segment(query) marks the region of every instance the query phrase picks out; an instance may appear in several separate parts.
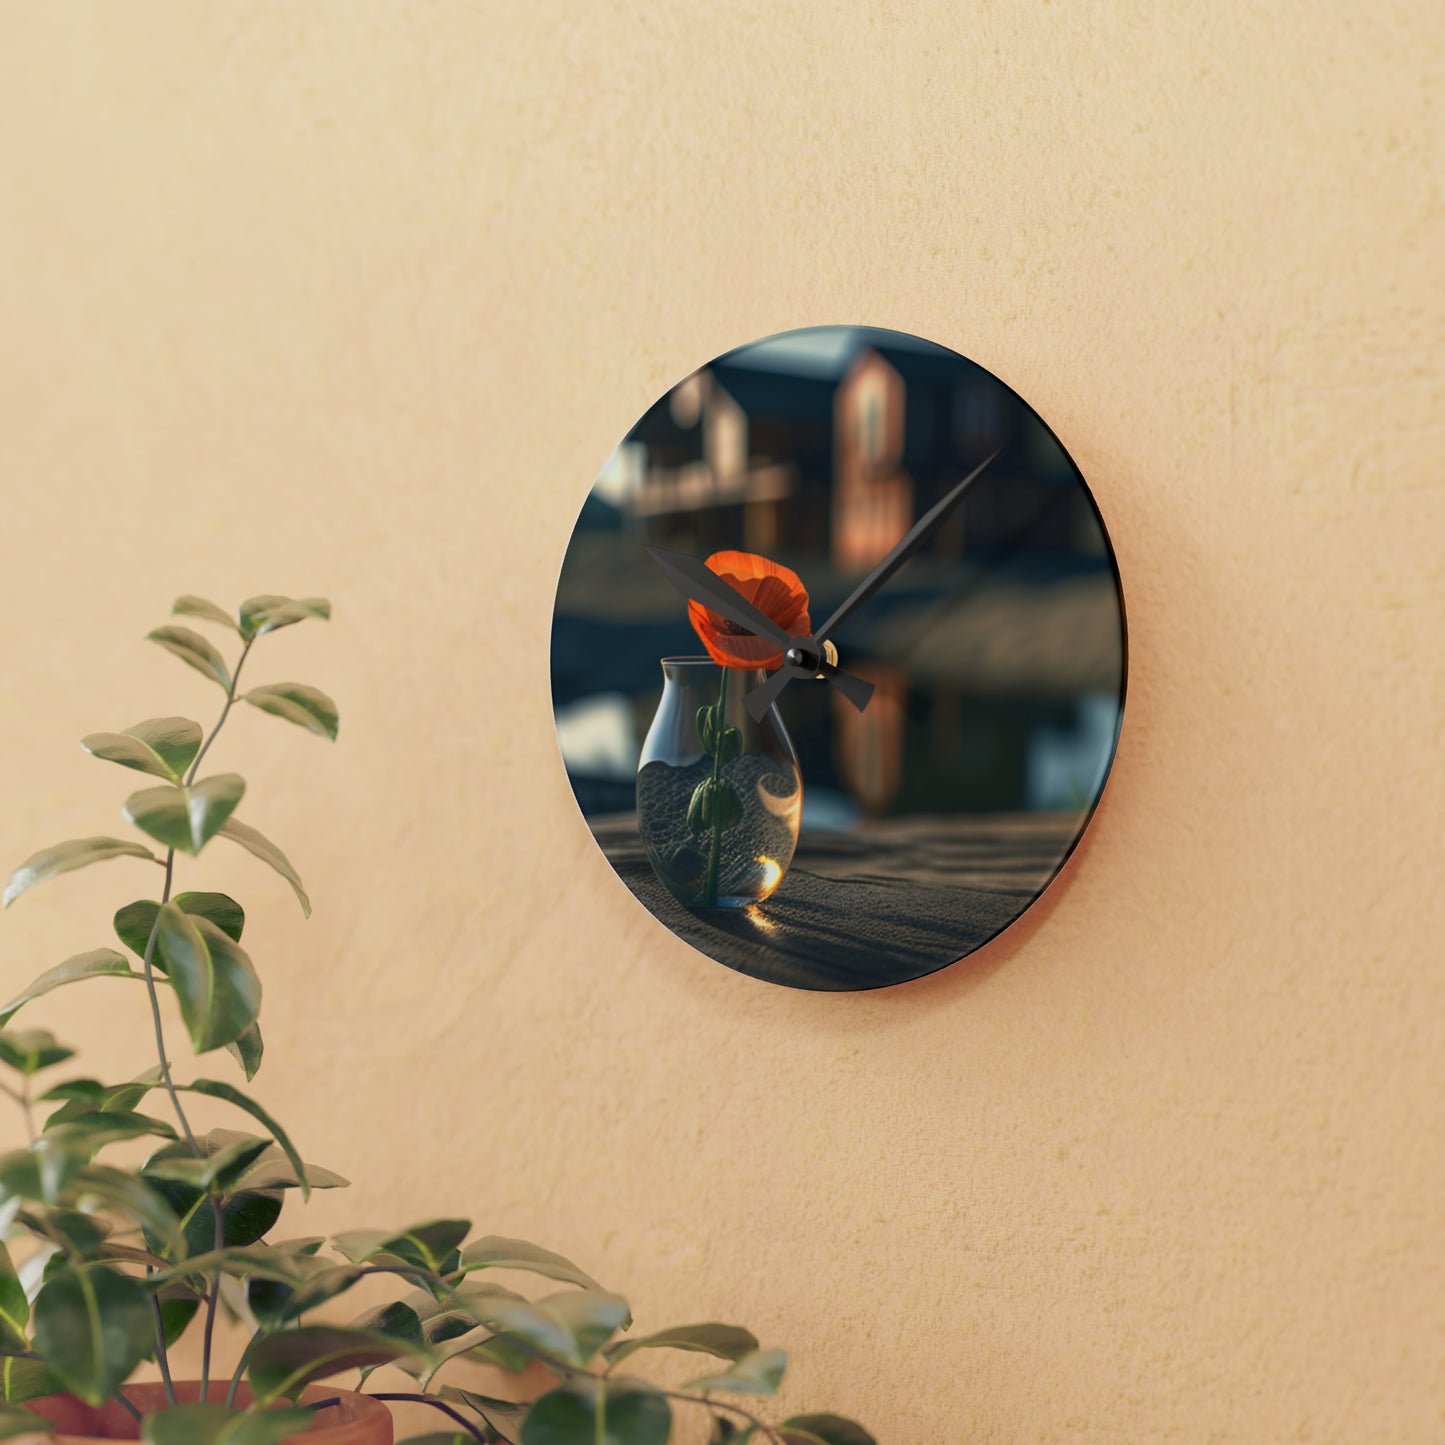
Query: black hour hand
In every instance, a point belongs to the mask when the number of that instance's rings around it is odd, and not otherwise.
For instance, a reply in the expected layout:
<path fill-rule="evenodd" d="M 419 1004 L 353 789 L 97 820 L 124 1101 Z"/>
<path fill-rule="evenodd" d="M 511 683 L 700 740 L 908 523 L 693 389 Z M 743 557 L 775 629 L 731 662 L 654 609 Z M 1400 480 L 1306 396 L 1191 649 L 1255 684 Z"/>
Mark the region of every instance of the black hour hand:
<path fill-rule="evenodd" d="M 875 685 L 845 671 L 815 653 L 813 665 L 807 665 L 807 658 L 799 662 L 790 661 L 790 656 L 803 652 L 807 642 L 801 647 L 796 645 L 785 654 L 785 662 L 762 683 L 747 694 L 744 705 L 755 722 L 760 722 L 790 681 L 810 679 L 821 676 L 838 688 L 839 692 L 860 712 L 866 707 L 875 690 Z"/>

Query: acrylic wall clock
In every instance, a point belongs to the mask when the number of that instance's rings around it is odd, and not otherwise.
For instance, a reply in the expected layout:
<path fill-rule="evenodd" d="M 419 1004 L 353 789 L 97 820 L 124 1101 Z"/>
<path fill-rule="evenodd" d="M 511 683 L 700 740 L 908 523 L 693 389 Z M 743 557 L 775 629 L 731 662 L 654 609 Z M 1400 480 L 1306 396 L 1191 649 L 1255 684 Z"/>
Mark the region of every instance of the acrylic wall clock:
<path fill-rule="evenodd" d="M 646 410 L 612 453 L 583 504 L 561 568 L 553 620 L 551 663 L 555 725 L 567 774 L 586 824 L 620 880 L 661 923 L 712 959 L 758 979 L 809 989 L 858 990 L 916 979 L 964 958 L 1022 916 L 1058 872 L 1089 822 L 1113 759 L 1125 695 L 1126 637 L 1119 577 L 1101 516 L 1079 470 L 1041 418 L 1004 383 L 957 353 L 908 335 L 859 327 L 821 327 L 779 334 L 721 356 L 686 377 Z"/>

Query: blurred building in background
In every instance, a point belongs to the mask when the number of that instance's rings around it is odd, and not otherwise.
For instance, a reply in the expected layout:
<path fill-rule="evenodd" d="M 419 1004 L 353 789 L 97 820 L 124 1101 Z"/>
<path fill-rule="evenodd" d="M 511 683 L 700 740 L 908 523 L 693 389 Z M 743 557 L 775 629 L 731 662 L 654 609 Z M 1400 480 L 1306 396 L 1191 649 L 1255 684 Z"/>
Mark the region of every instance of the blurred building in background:
<path fill-rule="evenodd" d="M 1103 766 L 1113 747 L 1099 729 L 1098 698 L 1117 697 L 1123 640 L 1108 622 L 1118 603 L 1103 534 L 1088 494 L 1058 443 L 1032 412 L 991 375 L 953 353 L 886 332 L 830 327 L 848 342 L 823 357 L 802 357 L 769 341 L 731 353 L 688 377 L 642 416 L 599 480 L 578 527 L 611 533 L 626 569 L 647 541 L 699 557 L 730 547 L 764 554 L 797 569 L 811 591 L 814 624 L 899 541 L 916 519 L 992 451 L 1000 454 L 929 545 L 848 627 L 849 664 L 875 678 L 879 695 L 862 715 L 840 704 L 829 689 L 793 689 L 787 711 L 810 787 L 834 788 L 862 813 L 988 811 L 1072 806 L 1094 795 L 1096 754 Z M 629 663 L 578 642 L 571 653 L 587 671 L 652 680 L 659 652 L 640 655 L 684 613 L 663 586 L 656 633 L 632 623 L 639 656 Z"/>

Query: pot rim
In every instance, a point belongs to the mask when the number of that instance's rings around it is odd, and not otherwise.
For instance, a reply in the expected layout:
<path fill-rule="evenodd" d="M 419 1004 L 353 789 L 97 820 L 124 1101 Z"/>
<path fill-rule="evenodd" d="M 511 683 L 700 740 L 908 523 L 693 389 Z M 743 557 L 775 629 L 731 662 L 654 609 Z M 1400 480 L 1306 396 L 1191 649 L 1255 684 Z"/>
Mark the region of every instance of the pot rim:
<path fill-rule="evenodd" d="M 386 1422 L 386 1435 L 376 1434 L 376 1441 L 392 1441 L 391 1415 L 384 1402 L 362 1392 L 318 1382 L 304 1387 L 300 1397 L 302 1404 L 334 1399 L 339 1402 L 338 1419 L 306 1429 L 296 1440 L 304 1438 L 308 1445 L 327 1445 L 327 1441 L 346 1442 L 365 1439 L 356 1432 Z M 92 1407 L 71 1392 L 60 1392 L 24 1402 L 24 1408 L 32 1409 L 43 1423 L 48 1422 L 57 1432 L 47 1437 L 47 1445 L 104 1445 L 105 1441 L 135 1439 L 139 1436 L 62 1433 L 77 1428 L 72 1422 L 76 1410 L 92 1412 L 92 1420 L 78 1425 L 81 1430 L 95 1427 L 111 1429 L 118 1423 L 133 1424 L 127 1416 L 124 1422 L 100 1418 L 107 1407 Z M 167 1405 L 167 1395 L 162 1380 L 130 1381 L 119 1390 L 148 1417 Z M 199 1380 L 178 1380 L 173 1383 L 179 1403 L 196 1403 L 200 1397 Z M 230 1385 L 228 1379 L 211 1382 L 207 1391 L 208 1402 L 223 1402 Z M 237 1389 L 234 1401 L 243 1406 L 251 1402 L 253 1392 L 244 1384 Z M 58 1420 L 39 1407 L 50 1403 L 64 1415 Z"/>

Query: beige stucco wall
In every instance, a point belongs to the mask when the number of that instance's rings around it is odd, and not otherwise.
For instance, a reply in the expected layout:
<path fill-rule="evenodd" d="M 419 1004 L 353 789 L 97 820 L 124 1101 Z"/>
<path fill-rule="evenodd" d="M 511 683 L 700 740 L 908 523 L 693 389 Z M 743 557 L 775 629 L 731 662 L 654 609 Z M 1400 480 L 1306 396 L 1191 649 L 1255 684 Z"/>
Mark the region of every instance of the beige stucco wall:
<path fill-rule="evenodd" d="M 218 4 L 0 5 L 0 576 L 4 867 L 56 838 L 114 830 L 131 778 L 85 758 L 78 736 L 164 712 L 210 717 L 221 694 L 141 638 L 178 593 L 327 592 L 336 620 L 283 632 L 255 658 L 253 678 L 313 680 L 339 698 L 344 726 L 336 748 L 251 713 L 215 755 L 252 780 L 244 813 L 292 854 L 317 903 L 305 925 L 283 884 L 243 854 L 218 849 L 181 880 L 227 887 L 249 905 L 272 1058 L 256 1083 L 313 1157 L 365 1182 L 315 1203 L 293 1233 L 454 1212 L 566 1251 L 634 1297 L 643 1325 L 734 1317 L 795 1351 L 791 1405 L 830 1404 L 872 1422 L 884 1442 L 1428 1442 L 1445 1438 L 1445 971 L 1440 880 L 1445 306 L 1441 144 L 1445 12 L 1424 0 L 1302 6 L 1120 4 Z M 617 884 L 573 808 L 551 734 L 546 660 L 551 592 L 574 512 L 614 441 L 663 388 L 723 349 L 788 326 L 855 320 L 921 333 L 980 360 L 1038 407 L 1090 478 L 1120 554 L 1132 637 L 1129 709 L 1113 781 L 1086 844 L 1041 906 L 967 966 L 872 996 L 805 996 L 736 977 L 672 939 Z M 152 881 L 140 864 L 111 864 L 32 893 L 0 920 L 5 986 L 107 938 L 107 913 Z M 117 1076 L 147 1061 L 142 997 L 105 984 L 33 1010 Z"/>

